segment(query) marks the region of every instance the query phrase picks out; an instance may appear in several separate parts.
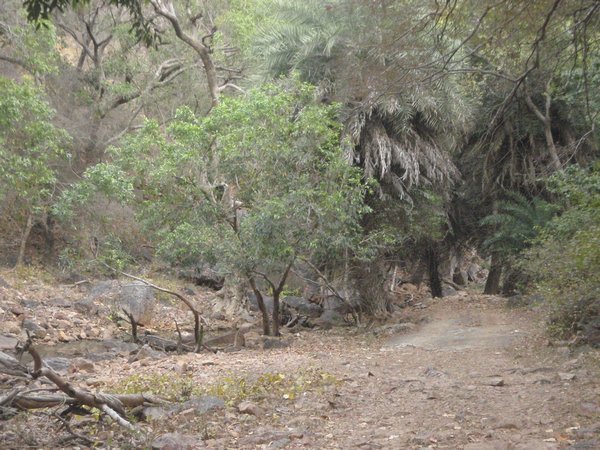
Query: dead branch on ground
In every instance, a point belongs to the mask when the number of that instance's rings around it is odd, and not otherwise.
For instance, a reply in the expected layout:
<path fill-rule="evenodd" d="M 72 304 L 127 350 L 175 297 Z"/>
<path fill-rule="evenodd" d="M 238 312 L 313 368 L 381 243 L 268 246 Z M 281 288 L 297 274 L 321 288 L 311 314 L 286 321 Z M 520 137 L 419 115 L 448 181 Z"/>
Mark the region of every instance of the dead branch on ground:
<path fill-rule="evenodd" d="M 194 331 L 195 345 L 194 352 L 198 353 L 203 346 L 204 325 L 209 325 L 205 318 L 201 316 L 192 303 L 182 295 L 174 291 L 160 287 L 144 279 L 124 272 L 114 268 L 103 262 L 100 262 L 107 268 L 126 277 L 140 282 L 158 291 L 166 293 L 175 296 L 185 304 L 192 313 L 194 317 Z"/>

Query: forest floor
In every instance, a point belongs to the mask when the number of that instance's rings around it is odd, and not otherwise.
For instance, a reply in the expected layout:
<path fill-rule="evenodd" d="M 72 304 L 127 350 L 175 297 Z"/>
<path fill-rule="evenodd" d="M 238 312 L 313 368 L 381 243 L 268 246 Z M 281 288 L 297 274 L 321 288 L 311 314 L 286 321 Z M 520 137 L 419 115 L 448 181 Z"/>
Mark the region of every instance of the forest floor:
<path fill-rule="evenodd" d="M 93 349 L 74 359 L 62 373 L 72 384 L 94 392 L 136 392 L 149 390 L 175 401 L 177 407 L 146 410 L 146 420 L 136 422 L 138 432 L 129 432 L 96 415 L 72 417 L 70 433 L 61 427 L 52 410 L 29 410 L 8 418 L 0 418 L 0 448 L 110 447 L 115 448 L 223 448 L 408 449 L 437 448 L 481 450 L 592 449 L 600 449 L 600 352 L 592 349 L 572 349 L 565 343 L 550 342 L 544 333 L 542 312 L 534 308 L 508 308 L 504 298 L 462 292 L 450 297 L 423 300 L 419 308 L 403 308 L 393 321 L 410 325 L 374 329 L 346 327 L 324 330 L 300 328 L 284 332 L 285 347 L 268 349 L 252 344 L 253 331 L 247 333 L 248 347 L 196 354 L 154 353 L 133 358 L 131 349 L 121 349 L 108 358 L 94 358 Z M 123 339 L 127 333 L 105 317 L 77 313 L 62 300 L 72 289 L 26 284 L 17 287 L 0 287 L 0 332 L 6 343 L 14 329 L 13 315 L 39 321 L 49 331 L 42 341 L 51 346 L 79 341 L 84 349 L 90 339 Z M 166 318 L 183 314 L 176 305 L 164 303 L 157 330 Z M 9 376 L 0 375 L 0 392 L 14 385 Z M 77 435 L 83 435 L 96 443 L 84 442 Z"/>

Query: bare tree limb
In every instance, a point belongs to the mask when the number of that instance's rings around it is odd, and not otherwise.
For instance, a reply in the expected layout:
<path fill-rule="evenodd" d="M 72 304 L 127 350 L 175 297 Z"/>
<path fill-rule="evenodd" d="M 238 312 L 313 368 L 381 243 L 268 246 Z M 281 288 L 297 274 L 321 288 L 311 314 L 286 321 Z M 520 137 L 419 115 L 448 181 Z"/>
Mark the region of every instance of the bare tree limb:
<path fill-rule="evenodd" d="M 103 265 L 111 270 L 124 276 L 141 282 L 150 287 L 156 290 L 175 296 L 185 304 L 192 313 L 194 317 L 194 322 L 195 352 L 199 352 L 203 345 L 202 341 L 203 337 L 203 326 L 201 322 L 208 327 L 208 323 L 204 317 L 200 315 L 192 303 L 186 298 L 180 294 L 174 291 L 160 287 L 146 280 L 116 269 L 101 261 Z"/>

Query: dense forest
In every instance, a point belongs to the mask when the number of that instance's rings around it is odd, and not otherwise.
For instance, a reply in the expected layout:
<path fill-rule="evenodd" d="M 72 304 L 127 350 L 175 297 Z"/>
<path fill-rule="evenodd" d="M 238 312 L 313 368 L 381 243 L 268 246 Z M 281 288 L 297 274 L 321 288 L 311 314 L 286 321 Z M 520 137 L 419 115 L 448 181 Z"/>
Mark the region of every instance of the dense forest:
<path fill-rule="evenodd" d="M 224 277 L 234 296 L 241 285 L 260 299 L 269 292 L 277 303 L 281 294 L 308 279 L 368 316 L 390 312 L 389 287 L 391 270 L 404 274 L 392 282 L 428 282 L 433 297 L 443 296 L 443 283 L 467 284 L 467 265 L 476 259 L 488 272 L 484 293 L 513 295 L 537 292 L 554 311 L 553 325 L 558 333 L 573 334 L 598 321 L 600 269 L 600 168 L 598 164 L 600 111 L 600 5 L 596 0 L 476 1 L 242 0 L 220 1 L 59 0 L 4 1 L 0 9 L 0 216 L 2 264 L 6 266 L 43 265 L 63 274 L 107 274 L 151 265 L 158 270 L 184 272 L 208 270 Z M 279 317 L 264 323 L 265 334 L 278 333 Z"/>
<path fill-rule="evenodd" d="M 0 448 L 358 448 L 565 449 L 600 448 L 600 352 L 600 0 L 3 0 L 0 4 Z"/>

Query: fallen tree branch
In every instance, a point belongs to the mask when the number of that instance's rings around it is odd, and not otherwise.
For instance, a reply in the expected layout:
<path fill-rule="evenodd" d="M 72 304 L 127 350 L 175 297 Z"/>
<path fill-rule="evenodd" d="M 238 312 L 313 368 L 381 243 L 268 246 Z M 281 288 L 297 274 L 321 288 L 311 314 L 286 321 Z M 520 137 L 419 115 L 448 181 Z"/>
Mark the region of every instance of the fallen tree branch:
<path fill-rule="evenodd" d="M 34 368 L 32 374 L 34 379 L 44 376 L 52 382 L 73 401 L 72 404 L 83 405 L 98 409 L 106 414 L 114 420 L 121 426 L 130 430 L 136 430 L 135 426 L 125 419 L 124 404 L 118 396 L 107 394 L 98 393 L 94 394 L 90 392 L 76 387 L 64 379 L 52 369 L 48 367 L 44 367 L 40 356 L 33 346 L 31 337 L 29 336 L 23 350 L 28 352 L 32 356 L 34 363 Z M 18 394 L 13 397 L 11 404 L 20 404 Z M 67 404 L 66 399 L 61 398 L 61 404 Z"/>
<path fill-rule="evenodd" d="M 28 392 L 24 392 L 16 394 L 10 404 L 23 409 L 38 409 L 49 408 L 59 406 L 80 405 L 81 403 L 75 398 L 60 394 L 38 395 L 40 394 L 33 395 Z M 112 395 L 110 396 L 119 401 L 125 408 L 134 408 L 140 406 L 145 406 L 166 404 L 167 402 L 148 394 L 139 393 L 141 394 L 122 394 Z M 100 396 L 106 396 L 109 394 L 97 394 Z"/>
<path fill-rule="evenodd" d="M 175 296 L 185 304 L 192 313 L 194 317 L 194 327 L 195 347 L 194 352 L 198 353 L 203 346 L 202 343 L 204 330 L 203 325 L 208 325 L 208 323 L 204 317 L 202 317 L 190 301 L 179 293 L 158 286 L 144 279 L 124 272 L 114 268 L 103 262 L 101 264 L 113 271 L 131 279 L 142 282 L 144 284 L 158 291 L 166 293 Z M 201 324 L 202 320 L 203 324 Z"/>

